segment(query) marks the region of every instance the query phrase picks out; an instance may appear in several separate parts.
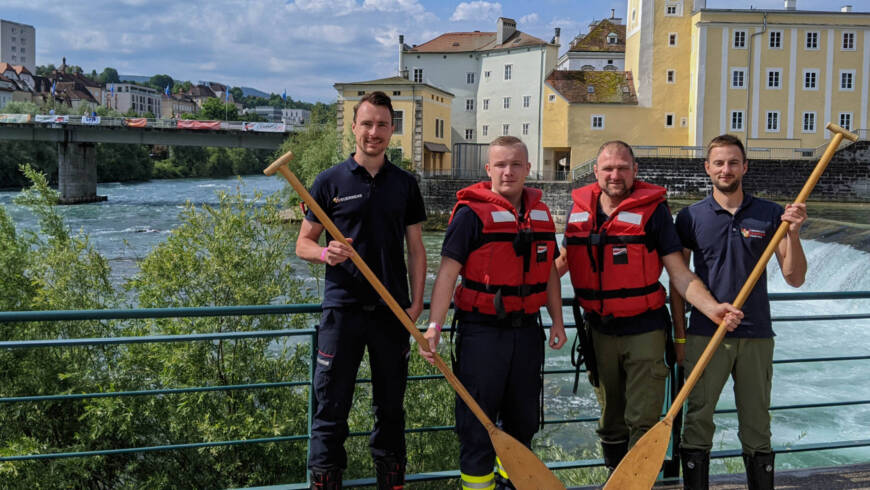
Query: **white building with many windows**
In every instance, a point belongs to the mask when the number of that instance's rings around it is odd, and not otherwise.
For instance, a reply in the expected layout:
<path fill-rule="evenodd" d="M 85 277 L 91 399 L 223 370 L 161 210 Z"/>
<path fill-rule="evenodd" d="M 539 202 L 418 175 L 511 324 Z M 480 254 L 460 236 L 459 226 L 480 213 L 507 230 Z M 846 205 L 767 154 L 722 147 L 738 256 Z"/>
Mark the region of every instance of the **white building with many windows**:
<path fill-rule="evenodd" d="M 36 73 L 36 69 L 35 56 L 36 52 L 35 41 L 35 29 L 33 26 L 0 19 L 0 62 L 6 62 L 12 65 L 23 65 L 31 73 Z"/>
<path fill-rule="evenodd" d="M 485 145 L 498 136 L 509 135 L 520 137 L 528 145 L 533 176 L 545 176 L 553 170 L 543 167 L 541 137 L 544 78 L 556 65 L 559 45 L 558 32 L 550 43 L 517 30 L 515 20 L 499 17 L 496 32 L 468 32 L 446 33 L 420 45 L 407 46 L 401 35 L 399 65 L 402 75 L 415 82 L 429 84 L 446 90 L 454 95 L 451 111 L 452 125 L 450 139 L 454 154 L 454 167 L 477 166 L 486 162 L 462 161 L 463 152 L 456 152 L 457 144 Z"/>

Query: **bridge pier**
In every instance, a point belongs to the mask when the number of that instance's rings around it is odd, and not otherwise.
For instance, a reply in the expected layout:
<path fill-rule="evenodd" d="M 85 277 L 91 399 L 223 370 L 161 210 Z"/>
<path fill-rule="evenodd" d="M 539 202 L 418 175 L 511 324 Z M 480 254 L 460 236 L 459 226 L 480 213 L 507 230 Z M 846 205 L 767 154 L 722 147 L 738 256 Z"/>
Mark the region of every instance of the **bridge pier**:
<path fill-rule="evenodd" d="M 57 146 L 58 160 L 58 188 L 60 195 L 59 204 L 76 204 L 103 201 L 107 200 L 106 196 L 98 196 L 96 192 L 97 176 L 95 152 L 96 148 L 94 143 L 79 143 L 59 142 Z"/>

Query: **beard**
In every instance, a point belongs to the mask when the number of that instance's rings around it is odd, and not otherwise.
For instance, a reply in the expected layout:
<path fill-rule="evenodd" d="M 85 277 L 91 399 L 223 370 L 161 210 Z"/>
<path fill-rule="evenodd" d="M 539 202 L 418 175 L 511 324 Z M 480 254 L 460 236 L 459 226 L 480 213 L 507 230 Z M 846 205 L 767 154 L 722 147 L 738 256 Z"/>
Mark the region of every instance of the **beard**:
<path fill-rule="evenodd" d="M 618 189 L 613 189 L 608 185 L 601 187 L 603 193 L 612 199 L 619 199 L 624 198 L 631 194 L 631 188 L 625 186 L 625 182 L 623 182 L 623 186 L 617 190 Z"/>
<path fill-rule="evenodd" d="M 714 180 L 713 184 L 716 189 L 725 194 L 731 194 L 737 191 L 741 183 L 741 179 L 736 179 L 728 184 L 724 184 L 719 182 L 718 180 Z"/>

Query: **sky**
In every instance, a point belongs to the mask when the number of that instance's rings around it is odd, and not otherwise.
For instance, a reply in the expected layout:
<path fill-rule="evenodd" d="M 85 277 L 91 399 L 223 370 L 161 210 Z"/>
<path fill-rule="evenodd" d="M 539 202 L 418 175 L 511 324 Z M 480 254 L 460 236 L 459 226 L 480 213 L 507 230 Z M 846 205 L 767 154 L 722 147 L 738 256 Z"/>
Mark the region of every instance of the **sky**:
<path fill-rule="evenodd" d="M 517 19 L 518 29 L 550 42 L 556 26 L 561 28 L 562 54 L 574 36 L 588 31 L 589 22 L 615 15 L 625 19 L 626 0 L 504 0 L 500 1 L 394 0 L 93 0 L 85 2 L 51 2 L 44 0 L 2 0 L 0 18 L 34 26 L 36 30 L 36 63 L 60 65 L 64 56 L 70 65 L 79 65 L 87 72 L 112 67 L 127 75 L 167 74 L 178 80 L 210 80 L 234 86 L 246 86 L 280 94 L 285 90 L 290 98 L 310 102 L 330 102 L 336 99 L 333 83 L 362 81 L 394 76 L 398 70 L 398 36 L 403 33 L 407 44 L 421 44 L 444 33 L 480 30 L 494 32 L 498 16 Z M 839 10 L 841 4 L 852 4 L 854 11 L 870 12 L 870 0 L 796 0 L 799 10 Z M 783 0 L 707 0 L 707 8 L 742 8 L 783 9 Z"/>

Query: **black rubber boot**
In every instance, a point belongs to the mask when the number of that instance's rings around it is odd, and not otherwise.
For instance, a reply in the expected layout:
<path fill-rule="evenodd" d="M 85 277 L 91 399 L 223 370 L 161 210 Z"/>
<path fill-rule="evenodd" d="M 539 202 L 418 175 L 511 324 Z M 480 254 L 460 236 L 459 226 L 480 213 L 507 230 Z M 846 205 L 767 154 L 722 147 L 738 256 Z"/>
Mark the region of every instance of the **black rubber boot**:
<path fill-rule="evenodd" d="M 707 490 L 709 487 L 709 474 L 710 452 L 702 450 L 681 449 L 681 462 L 683 473 L 683 486 L 684 490 Z"/>
<path fill-rule="evenodd" d="M 743 457 L 747 475 L 748 490 L 773 490 L 774 486 L 774 453 L 760 453 L 756 452 L 752 457 L 744 453 Z"/>
<path fill-rule="evenodd" d="M 342 486 L 342 470 L 338 469 L 324 470 L 315 468 L 311 470 L 311 483 L 310 490 L 340 490 Z"/>
<path fill-rule="evenodd" d="M 495 475 L 495 490 L 515 490 L 514 486 L 509 479 L 505 479 L 504 477 L 497 473 Z"/>
<path fill-rule="evenodd" d="M 401 463 L 394 459 L 388 458 L 375 460 L 375 465 L 377 477 L 377 486 L 378 490 L 402 490 L 404 487 L 405 463 Z"/>
<path fill-rule="evenodd" d="M 628 449 L 628 443 L 627 441 L 616 443 L 606 443 L 602 441 L 601 444 L 605 468 L 608 470 L 609 474 L 612 474 L 620 462 L 627 453 Z"/>

